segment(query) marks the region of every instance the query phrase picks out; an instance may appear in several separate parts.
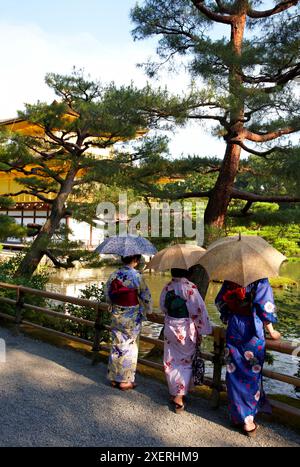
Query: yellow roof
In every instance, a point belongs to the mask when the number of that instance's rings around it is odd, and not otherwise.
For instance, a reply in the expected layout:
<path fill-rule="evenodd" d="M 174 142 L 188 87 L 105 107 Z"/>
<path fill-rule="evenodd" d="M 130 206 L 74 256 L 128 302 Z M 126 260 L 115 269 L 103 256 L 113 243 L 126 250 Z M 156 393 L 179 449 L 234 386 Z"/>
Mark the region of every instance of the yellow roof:
<path fill-rule="evenodd" d="M 45 132 L 43 127 L 40 125 L 35 123 L 29 122 L 25 119 L 21 118 L 15 118 L 11 119 L 7 119 L 0 121 L 0 127 L 6 128 L 9 131 L 14 132 L 18 132 L 24 135 L 33 136 L 44 136 Z M 80 115 L 74 111 L 70 108 L 63 117 L 64 120 L 71 121 L 75 119 Z M 56 101 L 53 102 L 56 103 Z"/>
<path fill-rule="evenodd" d="M 30 122 L 22 118 L 14 118 L 0 121 L 0 127 L 12 132 L 17 132 L 23 135 L 41 137 L 45 137 L 45 130 L 41 125 Z M 23 187 L 13 179 L 22 176 L 16 172 L 8 174 L 0 171 L 0 194 L 15 193 L 22 191 Z M 13 197 L 15 202 L 39 202 L 39 199 L 29 194 L 21 194 Z M 62 117 L 65 119 L 70 121 L 78 117 L 77 113 L 71 109 Z M 149 130 L 141 129 L 136 132 L 136 137 L 140 137 L 146 134 Z M 111 138 L 111 135 L 107 134 L 101 134 L 94 137 L 101 137 L 105 140 Z M 55 161 L 50 164 L 55 167 Z M 30 168 L 34 165 L 29 165 L 25 168 Z M 123 141 L 130 139 L 131 138 L 123 138 Z M 119 141 L 119 139 L 115 137 L 115 141 Z M 51 198 L 51 194 L 47 196 Z"/>
<path fill-rule="evenodd" d="M 45 136 L 45 131 L 43 127 L 39 124 L 30 122 L 25 119 L 21 118 L 14 118 L 0 121 L 0 127 L 12 132 L 17 132 L 23 135 L 32 136 L 38 136 L 42 137 Z M 79 114 L 74 111 L 71 108 L 62 118 L 67 121 L 71 121 L 78 118 Z M 111 134 L 105 133 L 91 135 L 98 138 L 111 139 L 119 142 L 120 138 L 111 138 Z M 135 137 L 140 137 L 146 134 L 149 131 L 146 129 L 138 129 L 136 133 Z M 125 137 L 121 139 L 124 141 L 132 138 Z"/>
<path fill-rule="evenodd" d="M 29 122 L 23 119 L 16 118 L 16 119 L 5 120 L 0 122 L 0 127 L 2 127 L 12 132 L 18 132 L 25 135 L 36 136 L 43 136 L 44 134 L 44 129 L 40 126 L 36 124 L 32 123 Z"/>

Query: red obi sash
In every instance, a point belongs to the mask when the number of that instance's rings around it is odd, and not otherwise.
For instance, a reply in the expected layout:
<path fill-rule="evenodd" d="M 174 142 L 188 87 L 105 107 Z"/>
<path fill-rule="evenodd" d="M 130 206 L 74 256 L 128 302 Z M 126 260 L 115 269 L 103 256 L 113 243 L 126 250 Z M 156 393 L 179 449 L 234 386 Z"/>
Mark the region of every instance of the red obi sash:
<path fill-rule="evenodd" d="M 139 304 L 138 297 L 137 289 L 133 288 L 125 287 L 122 282 L 117 279 L 115 279 L 111 282 L 109 294 L 113 303 L 120 306 L 135 306 Z"/>
<path fill-rule="evenodd" d="M 251 316 L 252 314 L 251 300 L 247 296 L 246 292 L 246 288 L 240 287 L 232 283 L 229 286 L 228 290 L 224 293 L 223 298 L 224 301 L 227 305 L 231 313 L 246 316 Z"/>

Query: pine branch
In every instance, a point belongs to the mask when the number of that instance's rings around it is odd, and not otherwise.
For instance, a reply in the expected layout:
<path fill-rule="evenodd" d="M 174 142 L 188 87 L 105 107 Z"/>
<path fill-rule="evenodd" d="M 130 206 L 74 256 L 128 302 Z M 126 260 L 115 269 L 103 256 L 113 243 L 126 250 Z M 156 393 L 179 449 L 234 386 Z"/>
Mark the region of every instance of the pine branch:
<path fill-rule="evenodd" d="M 253 203 L 253 201 L 250 201 L 248 200 L 243 208 L 242 207 L 241 213 L 244 215 L 246 215 L 250 209 Z"/>
<path fill-rule="evenodd" d="M 45 129 L 45 132 L 48 137 L 52 140 L 61 145 L 61 147 L 65 148 L 66 150 L 75 155 L 75 151 L 79 151 L 78 152 L 82 150 L 82 148 L 75 143 L 70 143 L 62 138 L 60 138 L 53 133 L 50 129 Z"/>
<path fill-rule="evenodd" d="M 262 104 L 261 106 L 254 108 L 250 109 L 252 110 L 247 111 L 244 113 L 245 119 L 246 122 L 250 121 L 251 118 L 254 113 L 259 112 L 270 107 L 270 103 L 265 103 L 267 104 Z"/>
<path fill-rule="evenodd" d="M 227 122 L 226 124 L 226 120 L 224 117 L 211 115 L 204 115 L 198 114 L 200 115 L 195 114 L 194 115 L 190 115 L 186 118 L 191 119 L 205 119 L 210 120 L 208 119 L 215 120 L 216 120 L 220 122 L 224 127 L 228 127 Z"/>
<path fill-rule="evenodd" d="M 263 90 L 267 93 L 272 93 L 277 87 L 283 85 L 296 78 L 300 75 L 300 63 L 296 63 L 292 68 L 284 73 L 281 72 L 271 76 L 270 75 L 253 77 L 253 76 L 246 75 L 242 73 L 239 73 L 244 83 L 252 84 L 271 83 L 276 83 L 276 85 L 271 87 L 267 87 Z"/>
<path fill-rule="evenodd" d="M 243 142 L 236 140 L 231 140 L 231 143 L 239 145 L 241 148 L 247 152 L 256 156 L 262 157 L 268 160 L 268 157 L 266 157 L 274 152 L 282 152 L 286 149 L 285 148 L 278 146 L 276 146 L 268 150 L 264 151 L 257 151 L 246 146 Z"/>
<path fill-rule="evenodd" d="M 247 14 L 250 18 L 260 19 L 262 18 L 266 18 L 274 15 L 286 10 L 292 7 L 297 5 L 299 2 L 299 0 L 286 0 L 281 2 L 271 9 L 267 10 L 261 11 L 254 10 L 250 8 L 248 9 Z"/>
<path fill-rule="evenodd" d="M 299 126 L 293 127 L 289 127 L 282 129 L 277 130 L 266 133 L 255 133 L 250 131 L 246 129 L 243 129 L 242 134 L 242 136 L 246 138 L 248 140 L 255 142 L 266 142 L 271 141 L 282 136 L 294 133 L 300 131 L 300 124 Z"/>
<path fill-rule="evenodd" d="M 192 0 L 192 2 L 197 9 L 201 12 L 208 18 L 216 22 L 222 23 L 225 24 L 233 24 L 235 16 L 231 15 L 225 16 L 214 12 L 208 8 L 204 6 L 204 0 Z"/>
<path fill-rule="evenodd" d="M 61 155 L 63 149 L 66 149 L 62 146 L 61 142 L 61 139 L 58 138 L 58 142 L 53 140 L 49 141 L 49 136 L 47 140 L 47 138 L 41 136 L 35 137 L 36 136 L 31 136 L 25 140 L 24 141 L 24 145 L 29 149 L 42 156 L 44 161 L 45 160 L 50 160 L 54 159 L 59 155 Z M 51 146 L 58 147 L 58 150 L 54 152 L 47 152 L 37 149 L 39 148 L 36 147 L 41 145 L 43 142 L 45 147 L 50 145 L 51 143 Z M 27 141 L 31 141 L 35 143 L 38 146 L 34 146 Z M 70 138 L 71 138 L 75 137 L 71 133 Z"/>
<path fill-rule="evenodd" d="M 175 195 L 171 195 L 170 199 L 179 199 L 198 198 L 206 198 L 211 196 L 212 190 L 208 190 L 210 191 L 196 192 L 180 193 Z"/>
<path fill-rule="evenodd" d="M 216 2 L 220 13 L 231 14 L 232 12 L 231 8 L 229 6 L 222 4 L 224 3 L 220 0 L 215 0 Z"/>
<path fill-rule="evenodd" d="M 198 41 L 198 37 L 192 34 L 188 31 L 183 29 L 181 24 L 178 29 L 164 26 L 160 23 L 156 22 L 158 23 L 153 23 L 152 27 L 154 25 L 157 29 L 155 33 L 156 34 L 176 35 L 181 34 L 179 35 L 183 35 L 194 42 Z"/>
<path fill-rule="evenodd" d="M 39 192 L 35 190 L 30 191 L 28 190 L 21 190 L 21 191 L 13 193 L 9 193 L 3 194 L 0 196 L 7 197 L 14 197 L 22 194 L 26 194 L 37 197 L 38 198 L 44 202 L 48 204 L 52 204 L 54 200 L 48 198 L 44 196 Z M 42 193 L 45 193 L 44 190 Z M 49 193 L 53 191 L 48 192 Z"/>
<path fill-rule="evenodd" d="M 293 202 L 300 202 L 300 197 L 287 196 L 269 195 L 258 195 L 258 194 L 241 191 L 235 188 L 234 187 L 231 191 L 231 198 L 234 199 L 238 199 L 247 201 L 258 202 L 279 202 L 277 203 L 286 202 L 290 203 Z"/>
<path fill-rule="evenodd" d="M 58 154 L 61 154 L 61 149 L 62 151 L 61 144 L 53 143 L 55 142 L 51 141 L 51 145 L 54 146 L 59 146 L 59 148 L 57 151 L 53 152 L 46 152 L 37 148 L 37 146 L 32 145 L 34 144 L 29 144 L 28 140 L 24 140 L 24 145 L 30 150 L 48 160 Z M 45 140 L 44 143 L 46 147 L 46 144 L 50 145 L 49 144 L 49 140 Z M 37 144 L 41 145 L 41 141 L 37 141 Z"/>
<path fill-rule="evenodd" d="M 168 63 L 171 62 L 172 58 L 176 56 L 180 50 L 182 52 L 194 47 L 194 44 L 184 44 L 186 45 L 177 46 L 177 49 L 171 52 L 167 55 L 165 59 L 157 63 L 151 62 L 151 75 L 158 72 L 161 69 Z M 142 62 L 137 65 L 138 67 L 147 69 L 147 66 L 149 66 L 149 62 Z"/>
<path fill-rule="evenodd" d="M 300 197 L 287 196 L 265 195 L 258 195 L 254 193 L 245 192 L 234 188 L 232 188 L 231 193 L 231 199 L 237 199 L 254 202 L 289 202 L 287 203 L 296 202 L 300 202 Z M 201 198 L 205 197 L 206 198 L 211 196 L 212 190 L 205 192 L 195 192 L 183 193 L 170 196 L 170 199 L 178 199 L 197 198 Z"/>
<path fill-rule="evenodd" d="M 48 165 L 44 163 L 40 161 L 39 160 L 39 165 L 41 165 L 45 171 L 48 176 L 54 179 L 57 183 L 61 184 L 64 183 L 64 179 L 59 176 L 57 172 L 56 173 L 47 166 Z"/>
<path fill-rule="evenodd" d="M 64 263 L 58 260 L 49 250 L 45 250 L 44 253 L 53 263 L 55 267 L 67 269 L 70 268 L 74 268 L 74 264 L 72 261 L 68 261 Z"/>
<path fill-rule="evenodd" d="M 105 140 L 98 141 L 92 140 L 83 143 L 84 148 L 80 150 L 80 154 L 84 154 L 82 153 L 87 149 L 91 147 L 97 147 L 95 148 L 105 149 L 112 146 L 114 144 L 119 141 L 123 141 L 123 137 L 117 133 L 110 133 L 110 135 L 105 137 Z"/>
<path fill-rule="evenodd" d="M 181 108 L 179 104 L 178 108 L 168 110 L 164 110 L 152 107 L 143 107 L 142 111 L 143 110 L 152 114 L 152 116 L 156 116 L 160 118 L 176 117 L 177 114 L 186 113 L 187 115 L 186 118 L 209 118 L 207 119 L 213 118 L 222 121 L 226 119 L 221 115 L 202 115 L 200 114 L 196 116 L 192 114 L 188 114 L 186 112 L 191 112 L 200 108 L 205 107 L 209 107 L 212 109 L 222 109 L 221 105 L 218 102 L 208 101 L 206 102 L 198 102 L 192 105 L 187 104 L 186 106 Z"/>
<path fill-rule="evenodd" d="M 8 173 L 12 171 L 17 171 L 15 172 L 21 173 L 27 176 L 33 175 L 38 177 L 45 178 L 50 178 L 54 179 L 57 183 L 61 184 L 65 181 L 64 180 L 63 178 L 59 177 L 59 175 L 49 168 L 44 162 L 40 161 L 37 161 L 38 165 L 39 165 L 43 168 L 37 167 L 35 167 L 30 170 L 26 170 L 25 167 L 29 164 L 26 164 L 22 166 L 17 166 L 17 165 L 13 163 L 5 162 L 5 164 L 10 166 L 10 168 L 6 170 L 0 170 L 0 172 L 6 172 Z M 37 170 L 44 170 L 46 174 L 38 173 L 37 174 Z"/>

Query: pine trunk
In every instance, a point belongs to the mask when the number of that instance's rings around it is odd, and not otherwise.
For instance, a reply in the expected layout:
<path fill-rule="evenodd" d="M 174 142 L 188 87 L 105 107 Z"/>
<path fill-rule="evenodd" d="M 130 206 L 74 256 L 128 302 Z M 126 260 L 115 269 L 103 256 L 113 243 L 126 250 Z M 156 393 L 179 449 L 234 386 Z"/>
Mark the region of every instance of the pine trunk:
<path fill-rule="evenodd" d="M 247 2 L 242 2 L 237 3 L 236 19 L 231 26 L 231 35 L 230 46 L 232 54 L 236 56 L 236 64 L 232 65 L 229 74 L 229 94 L 231 98 L 230 122 L 230 126 L 226 137 L 227 145 L 223 162 L 216 183 L 212 192 L 205 212 L 204 221 L 207 234 L 206 243 L 214 239 L 214 231 L 223 228 L 228 208 L 231 198 L 231 193 L 236 176 L 238 172 L 241 150 L 239 145 L 234 143 L 234 141 L 243 141 L 244 111 L 244 102 L 241 90 L 243 83 L 241 75 L 241 68 L 239 62 L 242 52 L 243 39 L 246 21 Z"/>
<path fill-rule="evenodd" d="M 73 182 L 77 171 L 73 168 L 69 173 L 64 183 L 61 187 L 60 191 L 57 197 L 53 200 L 51 212 L 50 216 L 39 232 L 22 261 L 14 277 L 31 277 L 37 268 L 45 253 L 51 239 L 58 227 L 65 214 L 65 203 L 73 187 Z"/>
<path fill-rule="evenodd" d="M 43 226 L 33 242 L 29 250 L 22 261 L 15 275 L 17 277 L 25 276 L 30 278 L 35 271 L 43 257 L 44 253 L 47 248 L 50 241 L 55 231 L 59 226 L 60 222 L 63 217 L 61 213 L 52 210 L 51 216 L 50 217 Z"/>
<path fill-rule="evenodd" d="M 218 228 L 223 228 L 224 223 L 231 197 L 231 193 L 238 170 L 241 150 L 240 146 L 233 144 L 228 144 L 226 150 L 225 157 L 216 183 L 209 200 L 205 213 L 204 221 L 206 226 L 212 226 Z"/>

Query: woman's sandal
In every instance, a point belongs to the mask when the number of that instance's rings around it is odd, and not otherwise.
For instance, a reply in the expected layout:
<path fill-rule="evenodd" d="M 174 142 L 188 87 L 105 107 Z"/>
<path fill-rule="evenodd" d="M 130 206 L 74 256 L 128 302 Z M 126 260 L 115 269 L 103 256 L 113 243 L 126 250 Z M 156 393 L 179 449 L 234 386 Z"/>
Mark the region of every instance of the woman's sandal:
<path fill-rule="evenodd" d="M 182 413 L 185 409 L 185 405 L 184 404 L 180 405 L 180 404 L 174 402 L 175 406 L 175 413 L 178 414 Z"/>
<path fill-rule="evenodd" d="M 138 384 L 132 383 L 128 386 L 125 387 L 121 387 L 119 384 L 119 389 L 123 391 L 134 389 L 138 386 L 136 385 Z"/>
<path fill-rule="evenodd" d="M 173 400 L 171 400 L 173 407 L 174 405 L 175 413 L 179 414 L 183 412 L 185 409 L 185 405 L 183 404 L 179 404 L 177 403 Z"/>
<path fill-rule="evenodd" d="M 247 436 L 250 437 L 254 437 L 256 434 L 256 432 L 259 426 L 254 422 L 253 422 L 255 426 L 255 428 L 251 430 L 248 431 L 248 430 L 243 429 L 243 433 Z"/>
<path fill-rule="evenodd" d="M 111 385 L 114 389 L 115 388 L 119 389 L 123 391 L 134 389 L 138 386 L 136 385 L 138 384 L 132 383 L 128 386 L 124 387 L 121 387 L 121 385 L 122 383 L 114 381 L 111 381 Z"/>

